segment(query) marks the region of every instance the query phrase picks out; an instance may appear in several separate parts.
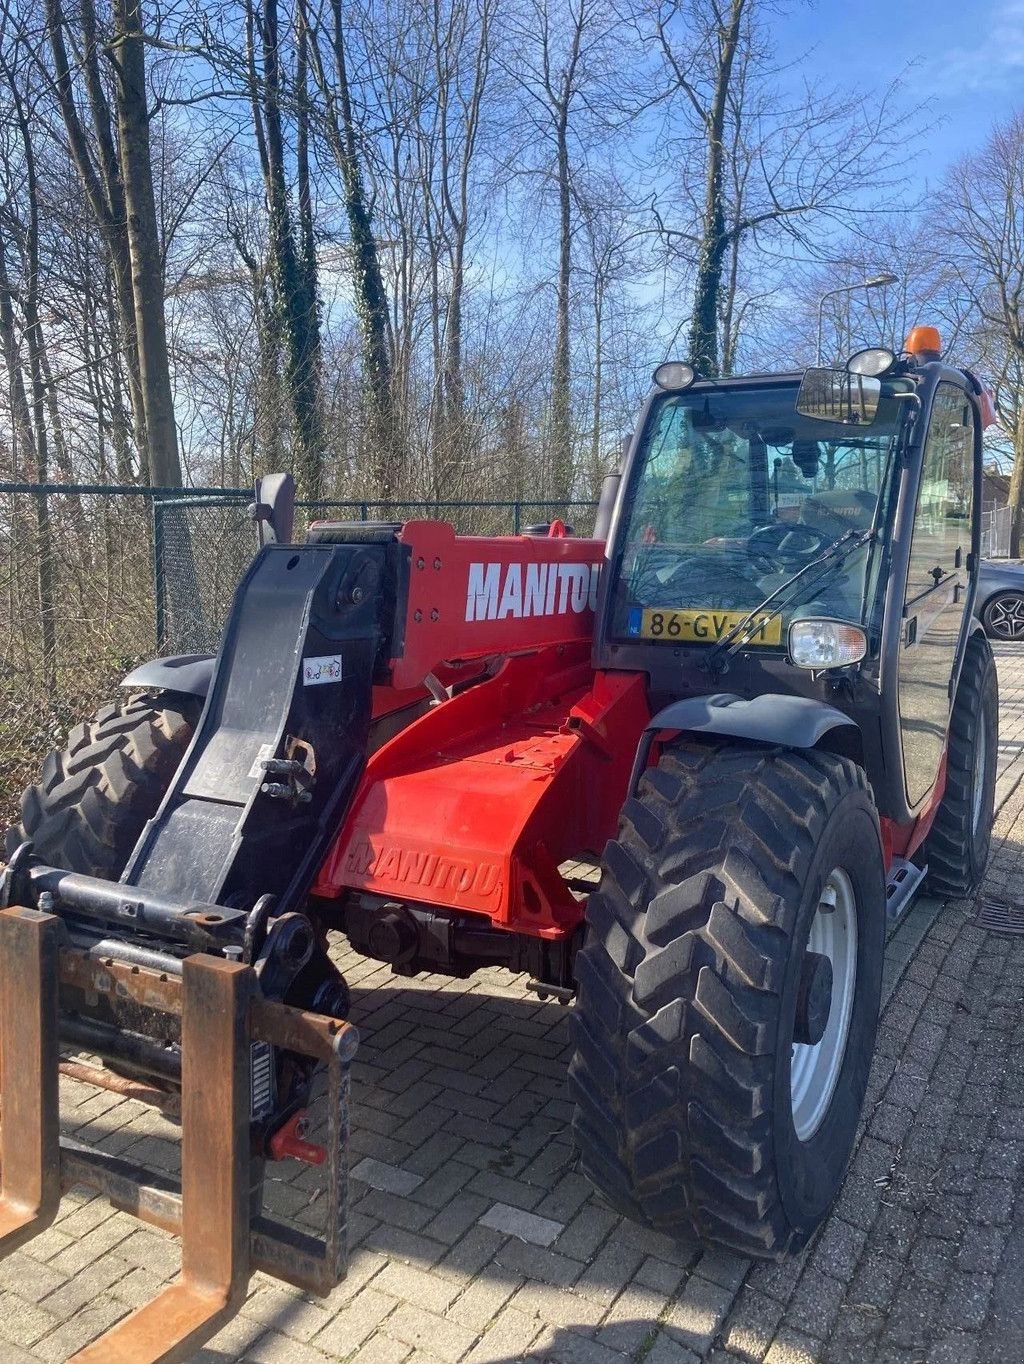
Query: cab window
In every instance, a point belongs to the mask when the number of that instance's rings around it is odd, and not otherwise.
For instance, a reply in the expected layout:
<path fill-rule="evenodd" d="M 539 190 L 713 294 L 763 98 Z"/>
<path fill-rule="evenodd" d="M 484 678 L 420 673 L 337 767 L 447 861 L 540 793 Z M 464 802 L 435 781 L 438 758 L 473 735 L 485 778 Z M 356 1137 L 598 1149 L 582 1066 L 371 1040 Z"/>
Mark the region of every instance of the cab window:
<path fill-rule="evenodd" d="M 971 520 L 973 493 L 974 420 L 971 404 L 964 391 L 951 383 L 940 383 L 936 392 L 923 460 L 921 482 L 914 524 L 906 597 L 909 601 L 932 589 L 946 576 L 965 564 L 971 545 Z"/>

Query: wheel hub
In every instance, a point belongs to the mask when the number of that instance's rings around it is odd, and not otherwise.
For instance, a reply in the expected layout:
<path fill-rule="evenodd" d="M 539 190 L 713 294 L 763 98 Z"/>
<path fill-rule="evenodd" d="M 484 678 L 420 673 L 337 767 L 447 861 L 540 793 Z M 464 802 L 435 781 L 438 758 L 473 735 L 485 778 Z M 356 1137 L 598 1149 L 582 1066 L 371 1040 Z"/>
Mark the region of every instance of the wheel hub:
<path fill-rule="evenodd" d="M 799 1140 L 808 1141 L 820 1127 L 830 1107 L 844 1062 L 853 1008 L 857 971 L 857 904 L 853 884 L 847 872 L 837 866 L 824 882 L 810 927 L 800 973 L 790 1066 L 790 1092 L 794 1127 Z"/>
<path fill-rule="evenodd" d="M 794 1030 L 794 1042 L 812 1046 L 820 1043 L 825 1033 L 831 1008 L 833 980 L 832 964 L 829 957 L 821 953 L 809 951 L 804 954 L 798 991 L 796 1015 Z"/>

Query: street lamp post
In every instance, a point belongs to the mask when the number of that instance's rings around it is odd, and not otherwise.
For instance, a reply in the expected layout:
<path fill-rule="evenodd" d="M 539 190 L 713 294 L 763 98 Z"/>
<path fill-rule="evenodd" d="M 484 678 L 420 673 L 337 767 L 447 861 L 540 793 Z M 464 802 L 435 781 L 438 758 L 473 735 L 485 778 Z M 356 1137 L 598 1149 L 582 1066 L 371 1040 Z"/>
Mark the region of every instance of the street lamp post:
<path fill-rule="evenodd" d="M 825 301 L 831 297 L 841 294 L 853 292 L 859 289 L 867 289 L 886 286 L 898 282 L 898 276 L 892 273 L 883 273 L 851 285 L 838 287 L 821 295 L 818 306 L 818 317 L 816 351 L 816 364 L 820 366 L 821 362 L 823 319 L 823 306 Z"/>

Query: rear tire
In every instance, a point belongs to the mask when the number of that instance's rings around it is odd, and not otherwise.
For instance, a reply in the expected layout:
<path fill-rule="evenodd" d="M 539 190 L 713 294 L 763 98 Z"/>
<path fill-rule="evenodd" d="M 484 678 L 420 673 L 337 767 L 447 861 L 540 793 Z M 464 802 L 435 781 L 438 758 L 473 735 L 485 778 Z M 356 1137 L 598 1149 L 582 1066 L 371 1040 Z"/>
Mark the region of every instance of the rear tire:
<path fill-rule="evenodd" d="M 613 1208 L 669 1236 L 691 1233 L 749 1255 L 777 1256 L 800 1248 L 816 1230 L 840 1188 L 858 1122 L 874 1045 L 879 1002 L 884 931 L 884 872 L 877 814 L 862 770 L 845 759 L 823 754 L 694 742 L 669 748 L 624 807 L 619 835 L 606 849 L 601 886 L 589 900 L 587 940 L 577 959 L 579 993 L 572 1020 L 575 1054 L 570 1070 L 574 1134 L 584 1170 Z M 836 1018 L 831 1080 L 808 1102 L 806 1052 L 794 1049 L 798 1012 L 807 1028 L 808 973 L 823 954 L 806 951 L 833 885 L 846 885 L 853 928 L 842 1008 L 834 995 L 822 1047 Z"/>
<path fill-rule="evenodd" d="M 21 802 L 22 823 L 6 833 L 5 846 L 7 857 L 24 841 L 32 840 L 35 855 L 48 864 L 71 871 L 117 881 L 147 822 L 157 811 L 191 738 L 201 705 L 197 699 L 165 692 L 157 697 L 145 696 L 104 706 L 93 719 L 74 727 L 63 750 L 51 752 L 44 762 L 40 782 L 25 789 Z"/>
<path fill-rule="evenodd" d="M 995 663 L 990 644 L 982 632 L 976 631 L 968 641 L 951 717 L 947 755 L 946 789 L 924 847 L 923 860 L 928 863 L 927 893 L 944 898 L 968 898 L 982 881 L 989 854 L 993 819 L 998 735 L 998 692 Z"/>

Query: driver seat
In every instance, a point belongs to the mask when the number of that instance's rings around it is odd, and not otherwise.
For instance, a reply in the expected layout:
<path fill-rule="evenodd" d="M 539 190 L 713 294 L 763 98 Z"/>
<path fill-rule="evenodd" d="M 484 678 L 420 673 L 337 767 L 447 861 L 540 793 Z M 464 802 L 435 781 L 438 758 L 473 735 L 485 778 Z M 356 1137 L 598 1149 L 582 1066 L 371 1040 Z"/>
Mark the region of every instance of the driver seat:
<path fill-rule="evenodd" d="M 819 493 L 805 499 L 800 510 L 799 522 L 820 532 L 834 540 L 850 530 L 865 531 L 870 529 L 878 501 L 877 494 L 863 490 L 847 490 L 843 489 Z"/>

